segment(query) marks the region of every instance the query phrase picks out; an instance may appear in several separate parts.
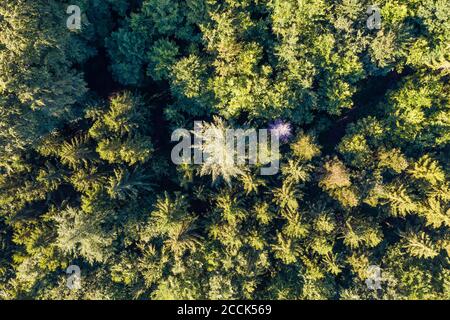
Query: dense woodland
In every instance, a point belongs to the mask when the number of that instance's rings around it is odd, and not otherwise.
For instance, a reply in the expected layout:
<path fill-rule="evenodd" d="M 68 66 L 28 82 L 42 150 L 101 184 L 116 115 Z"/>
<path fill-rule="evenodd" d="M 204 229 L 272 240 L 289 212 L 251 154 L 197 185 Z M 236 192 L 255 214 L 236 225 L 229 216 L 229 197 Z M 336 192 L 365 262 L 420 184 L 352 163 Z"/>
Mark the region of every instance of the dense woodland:
<path fill-rule="evenodd" d="M 450 185 L 449 181 L 450 103 L 450 5 L 448 0 L 377 0 L 382 19 L 381 30 L 367 28 L 369 0 L 0 0 L 0 299 L 450 299 Z M 278 119 L 289 123 L 293 134 L 281 143 L 281 172 L 272 176 L 259 175 L 261 163 L 234 171 L 224 166 L 176 165 L 171 161 L 171 132 L 177 128 L 192 129 L 194 120 L 220 127 L 265 128 Z M 66 27 L 68 5 L 77 4 L 82 11 L 82 30 L 72 31 Z M 370 265 L 382 267 L 382 290 L 371 290 L 365 282 Z M 81 289 L 68 289 L 66 267 L 77 264 L 81 269 Z"/>

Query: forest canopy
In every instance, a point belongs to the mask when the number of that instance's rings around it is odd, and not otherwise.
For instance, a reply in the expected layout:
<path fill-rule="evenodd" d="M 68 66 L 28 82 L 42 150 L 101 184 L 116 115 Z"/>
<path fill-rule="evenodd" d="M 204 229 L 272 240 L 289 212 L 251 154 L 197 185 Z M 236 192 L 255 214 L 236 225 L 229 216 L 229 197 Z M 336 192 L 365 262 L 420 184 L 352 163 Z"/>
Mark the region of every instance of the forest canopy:
<path fill-rule="evenodd" d="M 450 6 L 447 0 L 378 0 L 376 4 L 366 0 L 4 0 L 0 1 L 0 299 L 441 299 L 450 300 Z M 194 121 L 202 121 L 205 127 L 220 131 L 230 128 L 283 130 L 279 148 L 280 170 L 276 175 L 260 175 L 263 159 L 250 166 L 173 163 L 171 133 L 178 128 L 194 129 Z M 79 288 L 67 287 L 68 266 L 77 266 L 82 274 Z M 80 28 L 68 28 L 70 5 L 80 8 Z M 380 288 L 374 289 L 367 284 L 373 266 L 380 267 Z M 217 144 L 205 147 L 211 154 L 223 152 Z M 379 25 L 368 23 L 379 17 Z"/>

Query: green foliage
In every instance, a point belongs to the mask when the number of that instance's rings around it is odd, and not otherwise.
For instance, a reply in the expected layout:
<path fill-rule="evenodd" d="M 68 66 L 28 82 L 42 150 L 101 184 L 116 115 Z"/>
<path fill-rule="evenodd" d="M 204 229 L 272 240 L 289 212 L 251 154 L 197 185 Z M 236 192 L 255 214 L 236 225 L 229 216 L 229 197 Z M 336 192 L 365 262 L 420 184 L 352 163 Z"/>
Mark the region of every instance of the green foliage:
<path fill-rule="evenodd" d="M 379 0 L 382 22 L 380 30 L 367 29 L 367 7 L 373 3 L 365 0 L 273 0 L 269 1 L 243 0 L 80 0 L 82 30 L 71 31 L 65 28 L 67 1 L 45 0 L 1 0 L 0 13 L 0 299 L 450 299 L 450 187 L 449 183 L 450 101 L 450 7 L 445 0 L 402 1 Z M 277 120 L 288 121 L 292 131 L 273 152 L 259 140 L 257 164 L 247 165 L 248 155 L 236 160 L 238 153 L 225 147 L 226 128 L 242 129 L 237 135 L 248 135 L 248 128 L 265 129 Z M 192 129 L 193 121 L 203 121 L 197 137 L 205 141 L 193 147 L 210 155 L 202 164 L 173 164 L 170 158 L 170 132 L 178 128 Z M 81 289 L 68 290 L 65 269 L 78 264 L 83 275 Z M 381 290 L 372 290 L 365 284 L 372 266 L 381 267 Z M 274 176 L 262 176 L 259 169 L 275 156 L 280 158 L 280 171 Z"/>
<path fill-rule="evenodd" d="M 160 80 L 165 79 L 169 76 L 172 66 L 176 60 L 176 57 L 178 53 L 178 47 L 172 42 L 165 40 L 161 39 L 161 40 L 156 41 L 152 48 L 150 49 L 149 58 L 150 61 L 148 69 L 148 74 L 151 75 L 154 80 Z"/>
<path fill-rule="evenodd" d="M 95 121 L 88 133 L 99 142 L 97 149 L 100 158 L 111 163 L 120 163 L 125 162 L 131 166 L 140 163 L 144 163 L 148 161 L 153 151 L 153 145 L 151 142 L 150 131 L 145 122 L 150 120 L 149 110 L 142 100 L 140 96 L 133 95 L 127 92 L 116 95 L 111 99 L 109 109 L 105 111 L 93 108 L 88 110 L 87 117 Z"/>

